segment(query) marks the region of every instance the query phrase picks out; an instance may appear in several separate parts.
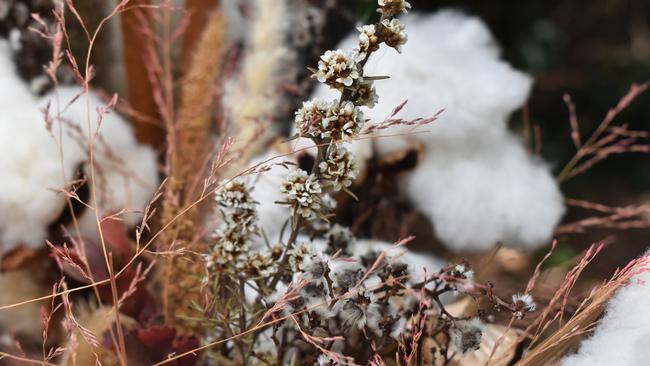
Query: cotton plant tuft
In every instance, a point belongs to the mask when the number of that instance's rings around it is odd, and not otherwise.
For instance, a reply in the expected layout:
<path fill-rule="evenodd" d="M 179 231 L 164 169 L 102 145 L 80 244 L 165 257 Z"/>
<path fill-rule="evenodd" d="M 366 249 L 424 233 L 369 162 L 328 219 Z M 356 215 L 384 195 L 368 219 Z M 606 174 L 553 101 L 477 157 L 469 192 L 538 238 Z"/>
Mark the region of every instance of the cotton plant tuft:
<path fill-rule="evenodd" d="M 80 87 L 60 87 L 40 99 L 32 98 L 23 82 L 17 81 L 0 85 L 2 95 L 16 94 L 16 98 L 1 98 L 0 106 L 0 169 L 3 173 L 0 192 L 0 235 L 1 249 L 6 250 L 20 244 L 35 247 L 43 246 L 48 226 L 58 218 L 65 208 L 65 198 L 61 190 L 77 179 L 76 172 L 80 168 L 86 176 L 90 175 L 87 144 L 88 130 L 87 120 L 90 115 L 90 125 L 94 132 L 97 126 L 97 109 L 107 105 L 92 93 L 83 95 Z M 136 143 L 131 127 L 122 119 L 113 113 L 103 115 L 98 137 L 94 146 L 96 169 L 96 190 L 100 216 L 117 213 L 122 210 L 141 211 L 149 201 L 158 185 L 157 163 L 153 150 Z M 93 211 L 87 208 L 78 219 L 81 235 L 94 239 L 98 235 Z M 10 56 L 4 52 L 0 57 L 0 73 L 11 78 L 12 72 L 5 69 L 12 64 L 6 59 Z M 130 225 L 139 221 L 139 214 L 125 213 L 122 217 Z M 45 116 L 45 109 L 49 114 L 49 120 Z"/>
<path fill-rule="evenodd" d="M 582 342 L 577 353 L 565 358 L 560 362 L 560 366 L 604 366 L 608 365 L 629 366 L 642 365 L 646 364 L 650 358 L 650 348 L 647 347 L 650 334 L 650 316 L 648 316 L 648 305 L 650 301 L 650 267 L 646 264 L 639 274 L 631 278 L 629 285 L 621 287 L 613 298 L 608 303 L 604 317 L 600 320 L 594 334 Z"/>
<path fill-rule="evenodd" d="M 431 15 L 406 14 L 400 19 L 409 31 L 408 43 L 402 46 L 400 54 L 383 49 L 365 65 L 370 75 L 388 75 L 390 79 L 375 82 L 373 87 L 382 98 L 376 108 L 363 110 L 364 117 L 378 123 L 389 116 L 395 107 L 409 100 L 398 116 L 406 120 L 433 114 L 444 109 L 438 121 L 415 134 L 411 126 L 395 126 L 390 131 L 390 135 L 399 134 L 404 136 L 355 141 L 349 147 L 362 168 L 374 147 L 379 154 L 391 154 L 416 143 L 425 147 L 423 157 L 415 171 L 401 179 L 400 188 L 416 207 L 431 220 L 436 234 L 447 246 L 456 251 L 487 251 L 500 242 L 508 246 L 531 250 L 547 243 L 565 210 L 562 195 L 546 164 L 526 150 L 519 138 L 508 130 L 507 121 L 510 115 L 524 104 L 530 92 L 532 81 L 528 75 L 514 69 L 500 58 L 498 46 L 484 23 L 478 18 L 447 10 Z M 357 31 L 339 46 L 345 49 L 357 44 L 359 36 Z M 314 93 L 316 98 L 328 100 L 332 91 L 323 86 Z M 361 29 L 361 39 L 368 38 L 368 31 Z"/>

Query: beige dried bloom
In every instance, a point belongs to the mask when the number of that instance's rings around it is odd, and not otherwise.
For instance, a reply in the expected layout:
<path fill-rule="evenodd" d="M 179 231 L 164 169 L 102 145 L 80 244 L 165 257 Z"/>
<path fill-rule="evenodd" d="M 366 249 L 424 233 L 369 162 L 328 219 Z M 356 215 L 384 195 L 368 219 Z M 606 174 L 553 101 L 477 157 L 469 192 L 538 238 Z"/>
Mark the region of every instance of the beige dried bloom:
<path fill-rule="evenodd" d="M 343 188 L 350 186 L 358 174 L 358 169 L 352 156 L 348 150 L 341 146 L 335 145 L 331 145 L 327 158 L 319 164 L 319 168 L 322 178 L 336 191 L 340 190 Z"/>
<path fill-rule="evenodd" d="M 220 265 L 223 265 L 235 262 L 242 254 L 247 252 L 249 248 L 247 241 L 247 236 L 243 234 L 236 226 L 230 225 L 225 229 L 216 231 L 216 239 L 212 251 L 204 256 L 208 269 L 213 269 Z"/>
<path fill-rule="evenodd" d="M 346 101 L 341 104 L 337 101 L 328 102 L 323 100 L 316 99 L 310 101 L 304 102 L 302 107 L 295 113 L 295 123 L 300 135 L 324 139 L 329 138 L 336 141 L 345 138 L 354 137 L 359 131 L 364 122 L 362 113 L 351 101 Z"/>
<path fill-rule="evenodd" d="M 363 112 L 350 101 L 346 101 L 341 104 L 338 104 L 330 110 L 330 114 L 327 119 L 324 119 L 322 123 L 324 131 L 322 132 L 322 136 L 325 137 L 330 138 L 335 141 L 341 140 L 345 138 L 350 138 L 355 136 L 360 132 L 361 128 L 365 122 L 363 118 Z"/>
<path fill-rule="evenodd" d="M 376 33 L 376 29 L 375 25 L 365 25 L 357 28 L 360 33 L 359 38 L 359 43 L 354 49 L 355 58 L 358 63 L 365 60 L 369 53 L 376 51 L 379 47 L 379 38 Z"/>
<path fill-rule="evenodd" d="M 277 272 L 277 262 L 270 253 L 258 252 L 251 253 L 244 259 L 237 264 L 237 269 L 250 276 L 257 277 L 268 277 Z"/>
<path fill-rule="evenodd" d="M 407 43 L 408 37 L 405 31 L 405 25 L 398 19 L 395 18 L 390 20 L 386 19 L 382 21 L 382 38 L 387 45 L 391 47 L 396 49 L 401 54 L 402 46 Z"/>
<path fill-rule="evenodd" d="M 318 70 L 315 71 L 314 76 L 319 82 L 324 83 L 335 89 L 341 89 L 352 86 L 355 80 L 359 79 L 360 75 L 357 63 L 354 57 L 339 49 L 334 51 L 330 50 L 326 51 L 324 55 L 321 56 L 318 67 Z"/>
<path fill-rule="evenodd" d="M 376 10 L 386 16 L 393 16 L 398 14 L 402 12 L 406 14 L 410 8 L 411 10 L 411 5 L 408 1 L 402 0 L 378 0 L 378 4 L 380 7 Z"/>
<path fill-rule="evenodd" d="M 358 83 L 356 88 L 354 91 L 352 98 L 357 106 L 365 106 L 370 108 L 374 108 L 378 101 L 378 96 L 375 88 L 372 81 L 367 81 L 365 80 Z"/>
<path fill-rule="evenodd" d="M 285 196 L 287 201 L 285 203 L 290 205 L 296 214 L 300 215 L 304 218 L 309 218 L 318 212 L 321 207 L 321 197 L 322 189 L 317 177 L 313 174 L 308 174 L 305 170 L 297 169 L 290 172 L 286 180 L 281 187 L 281 191 Z"/>
<path fill-rule="evenodd" d="M 218 204 L 223 207 L 227 207 L 237 209 L 254 209 L 255 203 L 249 193 L 248 189 L 244 183 L 241 180 L 237 179 L 226 182 L 222 182 L 220 188 L 215 193 L 215 199 Z"/>
<path fill-rule="evenodd" d="M 297 129 L 302 136 L 314 136 L 319 137 L 323 129 L 322 121 L 328 118 L 331 113 L 333 102 L 326 101 L 321 99 L 315 99 L 304 102 L 301 108 L 296 111 L 294 120 Z"/>

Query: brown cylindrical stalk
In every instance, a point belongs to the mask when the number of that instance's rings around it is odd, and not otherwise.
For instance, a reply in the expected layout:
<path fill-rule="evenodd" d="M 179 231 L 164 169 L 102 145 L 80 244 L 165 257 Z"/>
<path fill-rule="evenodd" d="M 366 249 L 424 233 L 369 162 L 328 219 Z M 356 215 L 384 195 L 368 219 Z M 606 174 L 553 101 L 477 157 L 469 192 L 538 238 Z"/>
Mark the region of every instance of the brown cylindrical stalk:
<path fill-rule="evenodd" d="M 179 98 L 180 102 L 176 116 L 174 146 L 170 146 L 169 162 L 170 174 L 164 197 L 162 220 L 163 224 L 172 221 L 175 216 L 198 200 L 201 196 L 206 169 L 212 150 L 211 132 L 212 126 L 212 106 L 214 83 L 221 73 L 226 31 L 226 18 L 216 9 L 208 18 L 205 29 L 198 40 L 183 80 Z M 201 227 L 204 215 L 209 209 L 203 205 L 199 205 L 184 214 L 165 232 L 160 241 L 159 250 L 173 252 L 164 260 L 160 273 L 160 282 L 163 288 L 163 304 L 166 325 L 174 326 L 182 332 L 191 330 L 198 325 L 186 319 L 197 314 L 190 307 L 191 302 L 201 303 L 201 279 L 205 272 L 205 266 L 199 254 L 205 252 L 205 244 L 201 239 Z"/>
<path fill-rule="evenodd" d="M 145 118 L 133 118 L 134 129 L 139 142 L 148 144 L 157 147 L 164 141 L 164 130 L 150 121 L 159 119 L 159 112 L 152 92 L 153 88 L 149 79 L 145 57 L 142 51 L 146 46 L 146 40 L 138 29 L 140 22 L 137 12 L 142 11 L 136 6 L 149 4 L 149 0 L 134 0 L 129 3 L 133 9 L 124 12 L 121 17 L 124 63 L 127 85 L 127 99 L 130 106 L 136 110 L 138 114 Z"/>

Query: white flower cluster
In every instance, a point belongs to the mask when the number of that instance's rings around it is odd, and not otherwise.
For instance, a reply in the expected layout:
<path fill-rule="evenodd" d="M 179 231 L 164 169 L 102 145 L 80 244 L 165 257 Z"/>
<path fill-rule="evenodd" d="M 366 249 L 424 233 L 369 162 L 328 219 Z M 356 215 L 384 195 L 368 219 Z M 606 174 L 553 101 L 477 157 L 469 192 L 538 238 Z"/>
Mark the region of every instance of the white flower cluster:
<path fill-rule="evenodd" d="M 340 103 L 337 101 L 328 102 L 324 100 L 315 99 L 303 103 L 303 105 L 295 114 L 295 124 L 301 135 L 318 139 L 329 139 L 336 141 L 355 136 L 360 130 L 364 123 L 363 114 L 353 103 L 348 101 Z"/>
<path fill-rule="evenodd" d="M 221 187 L 215 192 L 215 199 L 217 203 L 222 209 L 222 224 L 215 232 L 215 242 L 211 252 L 206 255 L 206 261 L 209 269 L 213 269 L 217 266 L 232 264 L 238 265 L 237 260 L 244 258 L 243 254 L 248 254 L 250 237 L 254 234 L 258 232 L 257 221 L 257 214 L 254 200 L 251 197 L 247 187 L 241 180 L 232 180 L 230 181 L 221 183 Z"/>
<path fill-rule="evenodd" d="M 309 174 L 305 171 L 301 169 L 296 169 L 290 172 L 286 180 L 281 187 L 281 192 L 285 195 L 286 203 L 292 207 L 294 214 L 298 214 L 304 218 L 309 218 L 318 213 L 321 207 L 321 197 L 322 189 L 318 179 L 314 174 Z"/>
<path fill-rule="evenodd" d="M 356 60 L 360 62 L 366 59 L 369 53 L 376 51 L 379 47 L 379 38 L 376 33 L 376 29 L 375 25 L 365 25 L 357 28 L 359 32 L 359 41 L 358 45 L 354 49 L 354 53 L 356 56 Z"/>
<path fill-rule="evenodd" d="M 400 54 L 403 46 L 407 42 L 408 38 L 405 32 L 405 25 L 401 23 L 399 19 L 394 18 L 392 19 L 386 19 L 381 22 L 383 27 L 382 31 L 384 42 L 389 46 L 396 49 Z"/>
<path fill-rule="evenodd" d="M 18 77 L 7 42 L 0 39 L 0 131 L 0 219 L 0 252 L 21 244 L 37 248 L 44 247 L 48 229 L 66 209 L 66 196 L 61 190 L 70 187 L 72 181 L 90 176 L 88 136 L 98 133 L 93 147 L 96 179 L 94 186 L 88 177 L 86 186 L 98 197 L 99 218 L 122 211 L 120 217 L 128 226 L 141 222 L 141 213 L 149 202 L 159 184 L 158 167 L 154 150 L 137 142 L 130 124 L 115 113 L 105 113 L 100 126 L 96 111 L 106 108 L 106 103 L 94 93 L 85 94 L 82 88 L 75 86 L 56 88 L 42 98 L 34 97 L 25 83 Z M 100 242 L 92 204 L 76 215 L 82 237 Z M 68 228 L 71 234 L 77 236 L 76 228 Z M 49 110 L 48 121 L 43 110 Z"/>
<path fill-rule="evenodd" d="M 411 8 L 411 4 L 407 1 L 403 0 L 378 0 L 378 4 L 380 7 L 376 10 L 386 16 L 393 16 L 403 12 L 403 13 L 407 13 L 409 8 Z"/>
<path fill-rule="evenodd" d="M 318 69 L 314 76 L 320 82 L 326 84 L 335 89 L 341 89 L 352 86 L 353 82 L 360 78 L 359 69 L 355 57 L 339 49 L 340 50 L 328 50 L 322 55 L 318 65 Z"/>
<path fill-rule="evenodd" d="M 358 174 L 356 163 L 348 150 L 333 144 L 327 158 L 319 164 L 319 168 L 321 176 L 321 180 L 325 181 L 337 191 L 350 186 Z"/>

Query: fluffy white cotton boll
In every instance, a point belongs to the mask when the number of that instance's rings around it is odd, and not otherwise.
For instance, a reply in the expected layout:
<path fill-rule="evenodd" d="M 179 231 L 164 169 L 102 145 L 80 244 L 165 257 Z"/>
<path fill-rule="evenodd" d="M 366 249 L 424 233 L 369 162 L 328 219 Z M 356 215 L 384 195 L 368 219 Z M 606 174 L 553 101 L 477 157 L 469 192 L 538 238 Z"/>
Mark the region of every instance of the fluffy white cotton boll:
<path fill-rule="evenodd" d="M 405 181 L 402 188 L 419 210 L 431 219 L 437 236 L 455 250 L 466 251 L 489 250 L 498 242 L 503 242 L 506 246 L 533 249 L 550 239 L 553 231 L 564 211 L 563 198 L 554 180 L 543 163 L 530 156 L 515 137 L 509 136 L 488 148 L 470 149 L 458 151 L 446 151 L 442 149 L 429 149 L 421 164 Z"/>
<path fill-rule="evenodd" d="M 63 169 L 69 174 L 74 168 L 73 164 L 60 164 L 58 150 L 54 141 L 46 132 L 44 119 L 34 103 L 12 105 L 10 100 L 0 98 L 0 170 L 2 174 L 0 181 L 0 250 L 5 250 L 22 243 L 32 247 L 43 246 L 47 226 L 58 217 L 65 204 L 65 200 L 52 191 L 63 187 Z"/>
<path fill-rule="evenodd" d="M 28 102 L 32 102 L 36 99 L 30 92 L 26 84 L 19 78 L 14 62 L 12 60 L 10 44 L 5 39 L 0 39 L 0 99 L 3 106 L 10 102 L 15 105 Z"/>
<path fill-rule="evenodd" d="M 42 99 L 15 104 L 12 99 L 0 99 L 0 150 L 0 169 L 3 173 L 3 178 L 0 182 L 0 238 L 4 251 L 20 244 L 36 247 L 44 245 L 46 229 L 58 217 L 65 207 L 65 197 L 59 191 L 72 181 L 79 166 L 89 175 L 87 144 L 89 117 L 91 131 L 95 132 L 97 128 L 97 109 L 106 105 L 94 94 L 79 96 L 83 90 L 78 87 L 60 87 Z M 154 152 L 150 148 L 138 145 L 128 124 L 114 113 L 105 114 L 95 146 L 96 184 L 99 202 L 100 217 L 123 210 L 142 210 L 149 201 L 158 184 L 157 164 Z M 93 210 L 86 209 L 80 218 L 81 235 L 94 239 L 98 237 Z M 51 131 L 47 130 L 43 111 L 48 104 L 52 120 Z M 127 214 L 122 217 L 129 225 L 139 221 L 139 215 Z M 60 114 L 61 120 L 55 119 Z"/>
<path fill-rule="evenodd" d="M 600 322 L 593 335 L 589 338 L 583 341 L 578 352 L 564 359 L 560 364 L 564 366 L 607 366 L 611 365 L 626 366 L 646 365 L 650 357 L 650 349 L 647 344 L 650 337 L 650 316 L 648 316 L 648 305 L 650 301 L 650 272 L 646 271 L 635 276 L 628 286 L 622 287 L 610 301 L 607 307 L 605 315 Z"/>
<path fill-rule="evenodd" d="M 142 211 L 149 202 L 158 185 L 158 172 L 155 154 L 152 149 L 138 144 L 129 124 L 113 112 L 103 115 L 101 124 L 97 131 L 98 115 L 96 110 L 107 105 L 95 95 L 91 93 L 81 95 L 76 101 L 67 107 L 61 115 L 64 120 L 72 122 L 83 132 L 85 140 L 81 141 L 68 133 L 63 141 L 65 161 L 73 161 L 86 158 L 86 150 L 81 148 L 80 143 L 86 143 L 88 135 L 88 121 L 90 121 L 91 132 L 99 131 L 94 148 L 95 153 L 97 194 L 100 217 L 124 210 L 130 212 L 120 217 L 131 225 L 138 223 L 142 216 L 134 212 Z M 64 106 L 83 91 L 78 87 L 61 87 L 44 99 L 51 100 L 58 99 Z M 79 220 L 82 233 L 96 239 L 96 222 L 93 210 L 86 210 Z M 87 164 L 84 168 L 85 173 L 90 176 L 90 168 Z M 88 115 L 88 104 L 91 111 Z"/>
<path fill-rule="evenodd" d="M 506 128 L 506 117 L 524 103 L 528 96 L 532 82 L 531 78 L 498 58 L 498 51 L 491 35 L 481 20 L 453 11 L 444 11 L 431 15 L 408 14 L 402 20 L 410 37 L 401 54 L 384 47 L 371 56 L 365 68 L 365 75 L 387 75 L 391 79 L 374 82 L 380 101 L 373 109 L 364 108 L 364 116 L 374 122 L 380 122 L 390 115 L 393 109 L 406 100 L 410 101 L 398 115 L 406 120 L 431 116 L 440 110 L 445 109 L 441 120 L 425 128 L 431 133 L 417 134 L 411 137 L 430 145 L 446 141 L 462 144 L 461 140 L 479 135 L 486 139 L 495 136 L 502 136 Z M 358 34 L 354 32 L 338 47 L 350 50 L 357 42 Z M 322 85 L 315 93 L 316 97 L 331 98 L 337 94 Z M 411 127 L 396 127 L 390 133 L 409 132 Z M 392 138 L 377 140 L 378 145 L 397 143 Z"/>

